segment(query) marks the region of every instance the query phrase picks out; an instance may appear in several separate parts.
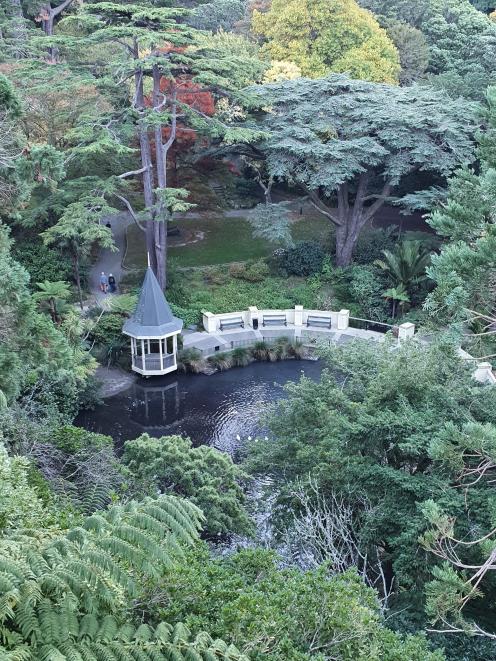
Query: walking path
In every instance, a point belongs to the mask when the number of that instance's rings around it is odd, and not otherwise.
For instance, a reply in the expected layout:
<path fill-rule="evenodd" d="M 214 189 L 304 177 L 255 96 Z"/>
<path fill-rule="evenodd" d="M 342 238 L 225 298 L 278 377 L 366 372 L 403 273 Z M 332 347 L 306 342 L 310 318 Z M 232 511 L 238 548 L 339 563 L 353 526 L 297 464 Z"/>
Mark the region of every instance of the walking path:
<path fill-rule="evenodd" d="M 128 212 L 122 212 L 115 215 L 107 217 L 104 220 L 111 223 L 112 230 L 116 251 L 112 251 L 108 249 L 101 250 L 98 260 L 93 265 L 90 271 L 89 278 L 90 289 L 96 303 L 104 307 L 108 307 L 110 299 L 110 294 L 105 294 L 100 291 L 100 275 L 103 270 L 107 276 L 112 273 L 116 279 L 118 293 L 119 289 L 119 284 L 122 277 L 122 262 L 124 257 L 126 246 L 126 234 L 127 228 L 133 221 Z"/>

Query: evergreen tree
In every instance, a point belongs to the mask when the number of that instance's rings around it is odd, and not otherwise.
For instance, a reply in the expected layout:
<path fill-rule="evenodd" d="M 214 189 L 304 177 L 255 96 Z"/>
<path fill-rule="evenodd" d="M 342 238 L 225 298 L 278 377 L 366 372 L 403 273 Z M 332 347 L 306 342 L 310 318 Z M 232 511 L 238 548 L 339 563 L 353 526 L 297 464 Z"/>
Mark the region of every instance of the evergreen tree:
<path fill-rule="evenodd" d="M 419 171 L 427 172 L 433 176 L 448 177 L 456 167 L 473 161 L 473 137 L 477 124 L 476 107 L 460 99 L 455 101 L 443 94 L 422 86 L 403 88 L 351 80 L 347 76 L 335 75 L 319 80 L 297 79 L 256 88 L 264 108 L 270 107 L 258 125 L 268 136 L 251 153 L 259 161 L 261 152 L 265 157 L 268 174 L 298 187 L 309 196 L 310 203 L 336 227 L 336 261 L 339 266 L 349 265 L 357 241 L 363 228 L 387 202 L 426 208 L 432 202 L 431 193 L 438 194 L 439 190 L 421 191 L 414 195 L 405 195 L 402 185 L 410 175 Z"/>
<path fill-rule="evenodd" d="M 173 213 L 190 209 L 186 190 L 169 186 L 167 177 L 168 156 L 177 138 L 179 122 L 200 133 L 231 141 L 235 138 L 247 140 L 252 134 L 243 128 L 238 130 L 204 114 L 192 103 L 185 103 L 180 99 L 183 86 L 198 85 L 198 91 L 212 90 L 217 96 L 236 94 L 237 89 L 243 85 L 243 70 L 253 64 L 238 56 L 216 51 L 208 42 L 199 43 L 196 31 L 185 23 L 187 12 L 181 9 L 155 7 L 150 3 L 143 1 L 137 4 L 94 3 L 86 5 L 82 11 L 74 17 L 65 21 L 66 29 L 73 25 L 87 33 L 82 39 L 62 37 L 54 42 L 62 48 L 91 48 L 97 45 L 106 45 L 114 55 L 107 67 L 107 74 L 119 79 L 124 72 L 124 81 L 132 81 L 130 90 L 131 106 L 121 114 L 135 129 L 139 145 L 140 167 L 119 175 L 113 186 L 107 186 L 107 193 L 115 195 L 126 207 L 145 234 L 147 251 L 153 268 L 162 287 L 166 286 L 167 223 Z M 146 218 L 140 219 L 122 190 L 122 181 L 138 175 L 142 177 Z M 111 140 L 103 134 L 101 141 L 108 144 Z M 147 95 L 148 85 L 151 89 L 151 96 Z"/>

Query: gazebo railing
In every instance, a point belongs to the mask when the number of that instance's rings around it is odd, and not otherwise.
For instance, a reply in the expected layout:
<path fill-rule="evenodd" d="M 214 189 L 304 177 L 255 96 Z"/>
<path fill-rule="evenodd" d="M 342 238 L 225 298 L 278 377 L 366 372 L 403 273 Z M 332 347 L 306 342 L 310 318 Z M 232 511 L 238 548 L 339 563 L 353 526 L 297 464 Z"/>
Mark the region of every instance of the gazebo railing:
<path fill-rule="evenodd" d="M 173 354 L 163 355 L 161 360 L 160 354 L 145 354 L 143 363 L 143 356 L 141 355 L 134 354 L 132 358 L 133 360 L 133 365 L 140 369 L 143 369 L 147 371 L 159 371 L 174 366 L 175 363 Z"/>

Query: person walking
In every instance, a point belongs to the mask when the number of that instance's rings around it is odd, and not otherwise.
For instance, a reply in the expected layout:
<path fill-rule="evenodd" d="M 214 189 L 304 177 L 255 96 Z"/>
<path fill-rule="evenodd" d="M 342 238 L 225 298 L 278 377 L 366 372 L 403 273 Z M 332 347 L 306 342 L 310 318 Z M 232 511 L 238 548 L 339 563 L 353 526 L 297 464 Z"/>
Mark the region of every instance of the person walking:
<path fill-rule="evenodd" d="M 110 293 L 115 293 L 116 289 L 116 282 L 115 278 L 112 273 L 110 273 L 108 278 L 108 282 L 109 288 Z"/>
<path fill-rule="evenodd" d="M 107 275 L 103 272 L 102 271 L 100 278 L 100 288 L 103 293 L 107 293 L 108 281 Z"/>

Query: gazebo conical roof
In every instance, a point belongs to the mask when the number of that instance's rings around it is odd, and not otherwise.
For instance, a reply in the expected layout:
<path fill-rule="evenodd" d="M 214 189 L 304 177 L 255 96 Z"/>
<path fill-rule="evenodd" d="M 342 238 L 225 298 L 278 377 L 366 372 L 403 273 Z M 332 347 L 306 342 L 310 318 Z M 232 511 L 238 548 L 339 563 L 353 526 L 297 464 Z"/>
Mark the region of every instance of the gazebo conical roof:
<path fill-rule="evenodd" d="M 123 327 L 123 333 L 136 338 L 152 338 L 163 337 L 181 331 L 184 321 L 174 316 L 155 276 L 152 269 L 148 267 L 141 290 L 137 306 L 133 314 L 125 323 Z"/>

